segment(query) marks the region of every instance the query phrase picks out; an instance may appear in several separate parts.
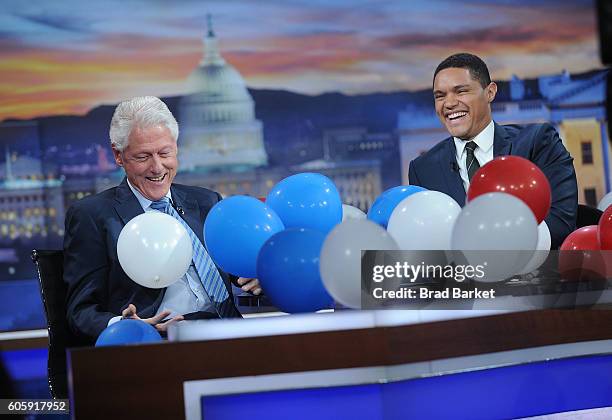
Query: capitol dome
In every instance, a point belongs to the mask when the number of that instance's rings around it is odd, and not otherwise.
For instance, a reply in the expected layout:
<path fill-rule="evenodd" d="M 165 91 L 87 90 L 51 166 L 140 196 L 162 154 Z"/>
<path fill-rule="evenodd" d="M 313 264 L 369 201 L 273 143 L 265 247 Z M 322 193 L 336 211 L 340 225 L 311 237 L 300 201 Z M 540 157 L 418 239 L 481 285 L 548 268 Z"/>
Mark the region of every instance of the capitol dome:
<path fill-rule="evenodd" d="M 234 67 L 226 63 L 224 64 L 218 64 L 200 65 L 189 77 L 187 83 L 188 87 L 192 93 L 184 99 L 197 100 L 204 102 L 235 101 L 252 101 L 242 77 Z"/>
<path fill-rule="evenodd" d="M 221 65 L 217 64 L 201 65 L 188 77 L 187 85 L 193 93 L 186 96 L 181 100 L 181 107 L 183 123 L 199 122 L 220 122 L 249 121 L 254 119 L 254 103 L 247 89 L 243 79 L 234 67 L 228 64 Z"/>
<path fill-rule="evenodd" d="M 209 29 L 204 42 L 205 47 L 204 56 L 197 67 L 187 79 L 187 88 L 190 93 L 182 98 L 179 104 L 179 113 L 181 128 L 181 166 L 186 169 L 201 167 L 236 165 L 247 166 L 260 166 L 268 163 L 263 144 L 263 130 L 261 122 L 255 119 L 255 104 L 240 73 L 221 56 L 209 17 Z"/>

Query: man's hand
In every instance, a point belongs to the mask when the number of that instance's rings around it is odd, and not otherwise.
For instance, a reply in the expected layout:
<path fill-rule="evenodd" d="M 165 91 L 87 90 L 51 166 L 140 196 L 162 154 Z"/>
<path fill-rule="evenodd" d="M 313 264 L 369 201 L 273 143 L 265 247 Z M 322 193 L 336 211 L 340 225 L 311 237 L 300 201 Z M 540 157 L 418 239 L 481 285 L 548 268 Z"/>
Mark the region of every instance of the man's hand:
<path fill-rule="evenodd" d="M 157 330 L 162 332 L 167 331 L 168 326 L 172 323 L 180 321 L 184 319 L 182 315 L 176 316 L 162 323 L 159 322 L 170 315 L 171 311 L 165 310 L 154 316 L 150 318 L 144 319 L 140 318 L 137 314 L 136 306 L 130 303 L 127 308 L 122 311 L 122 319 L 135 319 L 143 321 L 154 326 Z"/>
<path fill-rule="evenodd" d="M 247 278 L 241 277 L 237 279 L 237 283 L 241 286 L 241 290 L 252 293 L 253 295 L 257 295 L 261 294 L 262 290 L 258 279 L 252 278 Z"/>

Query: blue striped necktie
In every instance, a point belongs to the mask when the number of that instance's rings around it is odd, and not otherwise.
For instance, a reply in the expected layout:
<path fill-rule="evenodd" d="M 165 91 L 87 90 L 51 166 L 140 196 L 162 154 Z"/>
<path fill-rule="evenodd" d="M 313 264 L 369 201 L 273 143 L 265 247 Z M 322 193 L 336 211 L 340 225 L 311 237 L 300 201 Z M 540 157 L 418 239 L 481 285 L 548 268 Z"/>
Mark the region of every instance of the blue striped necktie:
<path fill-rule="evenodd" d="M 153 201 L 150 205 L 151 208 L 165 213 L 173 217 L 179 221 L 187 231 L 191 240 L 193 251 L 193 262 L 197 272 L 204 287 L 210 298 L 216 302 L 222 302 L 227 299 L 229 295 L 222 279 L 217 269 L 208 253 L 194 232 L 171 205 L 168 197 L 164 197 L 157 201 Z"/>

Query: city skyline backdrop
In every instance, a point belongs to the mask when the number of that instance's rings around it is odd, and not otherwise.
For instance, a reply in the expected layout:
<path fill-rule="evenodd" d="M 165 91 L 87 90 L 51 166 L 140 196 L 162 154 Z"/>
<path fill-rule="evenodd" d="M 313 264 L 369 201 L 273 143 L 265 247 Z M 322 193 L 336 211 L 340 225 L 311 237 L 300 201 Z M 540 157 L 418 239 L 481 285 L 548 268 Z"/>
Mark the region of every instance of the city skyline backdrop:
<path fill-rule="evenodd" d="M 236 67 L 251 88 L 282 89 L 311 95 L 335 91 L 349 94 L 417 90 L 430 87 L 433 70 L 439 61 L 456 51 L 468 51 L 481 55 L 487 62 L 495 80 L 507 80 L 514 74 L 524 79 L 567 70 L 573 73 L 600 68 L 594 6 L 592 0 L 540 1 L 467 1 L 460 4 L 450 1 L 275 1 L 255 2 L 242 0 L 201 2 L 125 1 L 111 0 L 89 4 L 69 0 L 60 2 L 43 1 L 28 3 L 5 1 L 0 16 L 0 96 L 0 119 L 26 119 L 50 115 L 83 114 L 95 106 L 117 102 L 131 96 L 148 94 L 166 96 L 187 94 L 186 79 L 201 60 L 207 13 L 211 13 L 223 56 Z"/>

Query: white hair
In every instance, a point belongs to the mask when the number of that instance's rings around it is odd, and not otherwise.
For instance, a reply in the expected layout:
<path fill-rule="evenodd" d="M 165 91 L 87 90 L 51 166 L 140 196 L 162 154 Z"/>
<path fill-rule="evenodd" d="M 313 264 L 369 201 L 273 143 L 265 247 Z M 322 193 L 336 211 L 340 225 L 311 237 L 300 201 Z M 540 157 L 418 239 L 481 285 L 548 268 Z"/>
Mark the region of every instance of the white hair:
<path fill-rule="evenodd" d="M 145 96 L 141 97 L 137 97 L 121 102 L 116 108 L 111 121 L 109 134 L 112 146 L 120 152 L 127 148 L 129 136 L 134 127 L 145 128 L 158 125 L 165 125 L 169 130 L 175 141 L 178 139 L 178 125 L 176 120 L 164 102 L 158 98 L 153 96 Z"/>

